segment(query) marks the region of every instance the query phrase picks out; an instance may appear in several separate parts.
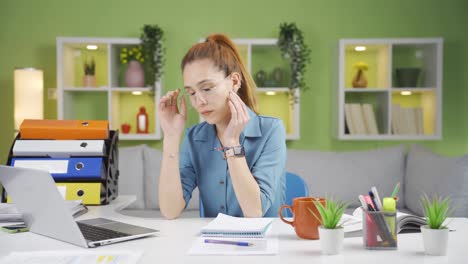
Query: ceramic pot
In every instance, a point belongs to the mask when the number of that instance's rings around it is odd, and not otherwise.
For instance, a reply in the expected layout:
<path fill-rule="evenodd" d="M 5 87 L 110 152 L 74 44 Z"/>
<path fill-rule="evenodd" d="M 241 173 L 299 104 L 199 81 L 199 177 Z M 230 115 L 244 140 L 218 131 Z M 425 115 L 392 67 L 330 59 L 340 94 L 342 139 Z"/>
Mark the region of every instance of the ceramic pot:
<path fill-rule="evenodd" d="M 128 67 L 125 74 L 125 80 L 127 87 L 143 87 L 144 85 L 144 70 L 142 66 L 138 61 L 132 60 L 128 63 Z"/>
<path fill-rule="evenodd" d="M 330 255 L 335 255 L 340 253 L 342 249 L 343 245 L 344 235 L 344 228 L 331 229 L 327 229 L 322 226 L 319 226 L 318 231 L 319 231 L 320 241 L 321 247 L 323 254 Z"/>
<path fill-rule="evenodd" d="M 354 78 L 353 79 L 352 84 L 353 88 L 366 88 L 368 83 L 366 78 L 362 69 L 359 69 L 356 74 Z"/>
<path fill-rule="evenodd" d="M 83 86 L 86 87 L 96 87 L 96 79 L 94 75 L 84 75 L 83 78 Z"/>
<path fill-rule="evenodd" d="M 426 226 L 421 226 L 421 229 L 423 240 L 424 247 L 426 255 L 443 256 L 447 255 L 449 228 L 437 229 L 432 229 L 425 225 Z"/>

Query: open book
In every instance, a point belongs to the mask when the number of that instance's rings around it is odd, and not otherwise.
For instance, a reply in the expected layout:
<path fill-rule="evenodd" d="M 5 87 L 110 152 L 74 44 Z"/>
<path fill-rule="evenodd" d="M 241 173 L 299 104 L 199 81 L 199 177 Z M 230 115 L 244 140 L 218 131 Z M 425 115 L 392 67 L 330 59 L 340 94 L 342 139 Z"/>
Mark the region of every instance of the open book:
<path fill-rule="evenodd" d="M 0 222 L 21 222 L 23 221 L 22 216 L 19 212 L 14 204 L 4 203 L 0 203 Z M 73 215 L 73 217 L 77 217 L 87 212 L 88 208 L 80 202 L 82 201 L 80 200 L 66 200 L 65 202 L 68 208 L 69 208 Z"/>
<path fill-rule="evenodd" d="M 220 213 L 218 213 L 217 217 L 208 224 L 201 229 L 202 236 L 225 237 L 243 237 L 260 238 L 264 237 L 267 231 L 273 220 L 273 218 L 252 218 L 234 217 Z"/>
<path fill-rule="evenodd" d="M 424 217 L 414 215 L 400 212 L 397 212 L 397 220 L 396 218 L 397 226 L 397 233 L 409 233 L 420 232 L 420 228 L 422 225 L 426 225 L 426 221 Z M 340 222 L 343 224 L 344 230 L 346 232 L 351 232 L 355 231 L 362 230 L 362 210 L 359 206 L 359 208 L 355 209 L 352 215 L 343 215 L 343 216 Z"/>

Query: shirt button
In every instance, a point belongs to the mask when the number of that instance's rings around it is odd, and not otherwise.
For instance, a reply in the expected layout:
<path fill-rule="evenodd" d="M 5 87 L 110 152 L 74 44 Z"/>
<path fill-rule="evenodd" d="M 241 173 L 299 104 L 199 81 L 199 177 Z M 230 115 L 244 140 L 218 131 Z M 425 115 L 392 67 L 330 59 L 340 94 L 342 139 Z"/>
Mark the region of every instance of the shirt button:
<path fill-rule="evenodd" d="M 220 208 L 222 210 L 226 209 L 225 208 L 224 205 L 221 205 Z"/>
<path fill-rule="evenodd" d="M 219 184 L 223 185 L 221 184 L 224 184 L 224 180 L 220 180 L 219 183 Z"/>

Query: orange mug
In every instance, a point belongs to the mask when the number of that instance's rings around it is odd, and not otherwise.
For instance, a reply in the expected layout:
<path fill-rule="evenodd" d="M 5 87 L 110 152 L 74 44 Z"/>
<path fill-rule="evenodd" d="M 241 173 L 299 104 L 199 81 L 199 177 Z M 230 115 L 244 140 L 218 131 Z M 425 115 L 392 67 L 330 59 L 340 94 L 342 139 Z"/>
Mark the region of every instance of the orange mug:
<path fill-rule="evenodd" d="M 307 239 L 319 239 L 318 228 L 321 224 L 309 210 L 310 209 L 316 216 L 321 217 L 316 207 L 316 202 L 320 202 L 321 204 L 325 205 L 325 198 L 305 197 L 297 197 L 299 198 L 294 198 L 292 206 L 286 205 L 281 206 L 278 212 L 280 219 L 284 222 L 293 226 L 297 235 L 302 238 Z M 291 211 L 293 216 L 293 221 L 289 221 L 284 219 L 282 215 L 282 210 L 288 207 Z"/>

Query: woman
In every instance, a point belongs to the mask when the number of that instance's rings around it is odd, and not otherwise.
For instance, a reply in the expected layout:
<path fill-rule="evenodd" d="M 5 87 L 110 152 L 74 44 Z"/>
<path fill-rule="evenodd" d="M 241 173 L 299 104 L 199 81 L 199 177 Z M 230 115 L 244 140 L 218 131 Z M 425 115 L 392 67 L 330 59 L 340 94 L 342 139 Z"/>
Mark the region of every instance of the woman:
<path fill-rule="evenodd" d="M 206 217 L 215 217 L 219 212 L 235 216 L 254 217 L 277 216 L 278 209 L 285 199 L 285 184 L 284 169 L 286 157 L 285 130 L 281 120 L 257 115 L 254 94 L 255 84 L 243 64 L 233 42 L 225 35 L 216 34 L 208 37 L 206 42 L 195 44 L 184 57 L 181 64 L 183 74 L 184 92 L 179 89 L 169 92 L 161 98 L 158 104 L 158 113 L 164 134 L 163 145 L 163 156 L 161 166 L 159 186 L 159 200 L 161 213 L 169 220 L 178 217 L 189 202 L 194 189 L 198 186 Z M 206 121 L 187 129 L 179 152 L 180 139 L 183 133 L 187 114 L 185 97 L 189 98 L 191 104 Z M 180 101 L 180 107 L 177 106 L 177 99 L 186 94 Z"/>

